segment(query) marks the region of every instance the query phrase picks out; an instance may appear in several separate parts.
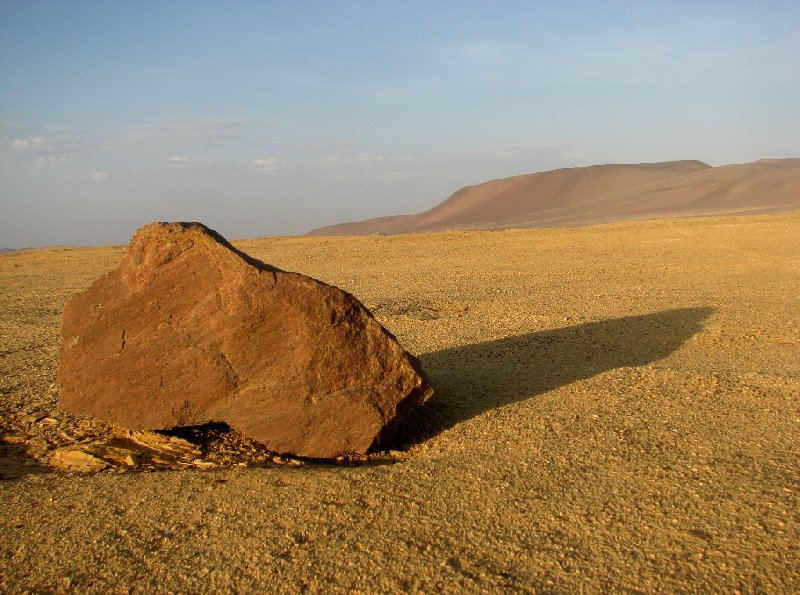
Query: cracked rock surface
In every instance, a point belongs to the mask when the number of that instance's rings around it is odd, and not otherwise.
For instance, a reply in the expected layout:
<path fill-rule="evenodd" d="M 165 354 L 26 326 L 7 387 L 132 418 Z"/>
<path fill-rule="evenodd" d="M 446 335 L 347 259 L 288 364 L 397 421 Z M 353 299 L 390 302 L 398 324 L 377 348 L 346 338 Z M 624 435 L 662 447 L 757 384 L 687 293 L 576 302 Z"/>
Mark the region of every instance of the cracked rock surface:
<path fill-rule="evenodd" d="M 119 266 L 70 299 L 64 308 L 59 372 L 60 406 L 67 412 L 92 416 L 135 430 L 151 430 L 223 422 L 274 451 L 313 459 L 365 453 L 389 442 L 404 414 L 425 402 L 432 391 L 418 363 L 355 297 L 337 288 L 305 276 L 276 269 L 237 250 L 215 232 L 198 223 L 155 223 L 138 230 Z"/>

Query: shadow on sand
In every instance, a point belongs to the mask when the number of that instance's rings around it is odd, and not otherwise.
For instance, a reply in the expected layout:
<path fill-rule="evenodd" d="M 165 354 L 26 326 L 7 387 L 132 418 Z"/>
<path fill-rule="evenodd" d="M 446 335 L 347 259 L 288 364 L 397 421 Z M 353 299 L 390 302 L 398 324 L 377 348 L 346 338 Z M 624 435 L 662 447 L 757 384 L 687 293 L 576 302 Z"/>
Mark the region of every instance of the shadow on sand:
<path fill-rule="evenodd" d="M 34 458 L 28 454 L 24 446 L 16 444 L 9 444 L 0 440 L 0 481 L 18 479 L 30 474 L 46 473 L 51 470 L 43 466 Z"/>
<path fill-rule="evenodd" d="M 520 401 L 615 368 L 644 365 L 664 358 L 679 349 L 684 342 L 701 330 L 703 321 L 713 312 L 713 308 L 685 308 L 588 323 L 570 327 L 532 333 L 425 354 L 419 358 L 435 389 L 434 397 L 404 421 L 397 434 L 397 444 L 416 444 L 431 438 L 459 423 L 495 408 Z"/>

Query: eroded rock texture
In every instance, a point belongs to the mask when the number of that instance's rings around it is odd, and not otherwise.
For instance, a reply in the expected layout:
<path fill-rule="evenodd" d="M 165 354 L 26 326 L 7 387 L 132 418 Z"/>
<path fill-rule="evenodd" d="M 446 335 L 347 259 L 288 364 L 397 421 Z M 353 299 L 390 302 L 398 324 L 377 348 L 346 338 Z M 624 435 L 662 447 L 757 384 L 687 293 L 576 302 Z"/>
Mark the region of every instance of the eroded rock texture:
<path fill-rule="evenodd" d="M 155 223 L 138 230 L 118 267 L 93 283 L 89 289 L 72 297 L 64 307 L 59 382 L 61 407 L 70 412 L 97 417 L 135 430 L 160 429 L 222 421 L 276 452 L 319 458 L 363 453 L 387 443 L 401 418 L 433 393 L 419 365 L 351 294 L 300 274 L 281 271 L 239 252 L 217 233 L 198 223 Z"/>

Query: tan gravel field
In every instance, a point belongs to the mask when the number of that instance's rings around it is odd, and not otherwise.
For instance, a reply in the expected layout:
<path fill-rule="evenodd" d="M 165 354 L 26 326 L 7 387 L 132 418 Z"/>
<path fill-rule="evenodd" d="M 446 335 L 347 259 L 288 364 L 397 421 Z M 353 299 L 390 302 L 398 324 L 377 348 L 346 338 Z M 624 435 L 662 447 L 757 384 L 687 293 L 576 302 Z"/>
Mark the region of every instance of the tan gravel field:
<path fill-rule="evenodd" d="M 0 592 L 497 592 L 732 592 L 795 593 L 800 589 L 800 446 L 800 214 L 636 222 L 575 229 L 461 232 L 403 236 L 272 238 L 234 242 L 239 249 L 278 267 L 307 274 L 354 293 L 423 365 L 436 389 L 436 396 L 403 427 L 396 449 L 357 466 L 277 460 L 239 439 L 217 440 L 191 464 L 120 466 L 96 473 L 64 473 L 47 466 L 58 447 L 95 441 L 119 429 L 59 412 L 56 406 L 60 311 L 67 298 L 116 264 L 124 248 L 43 249 L 0 256 L 0 495 Z"/>

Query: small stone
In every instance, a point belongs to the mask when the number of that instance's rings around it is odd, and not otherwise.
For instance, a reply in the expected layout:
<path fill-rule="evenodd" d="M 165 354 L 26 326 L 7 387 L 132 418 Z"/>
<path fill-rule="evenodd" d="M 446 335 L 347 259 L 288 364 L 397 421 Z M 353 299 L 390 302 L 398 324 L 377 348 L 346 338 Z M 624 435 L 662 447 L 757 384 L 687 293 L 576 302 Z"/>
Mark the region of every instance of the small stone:
<path fill-rule="evenodd" d="M 25 416 L 21 419 L 21 423 L 30 424 L 38 422 L 43 419 L 46 415 L 40 412 L 36 412 Z"/>
<path fill-rule="evenodd" d="M 156 455 L 151 457 L 150 462 L 155 465 L 166 466 L 171 466 L 175 464 L 175 460 L 170 457 L 165 457 Z"/>
<path fill-rule="evenodd" d="M 185 440 L 175 437 L 168 437 L 152 432 L 128 432 L 127 437 L 144 450 L 149 452 L 154 451 L 160 456 L 170 456 L 190 461 L 200 455 L 200 451 L 197 446 Z"/>
<path fill-rule="evenodd" d="M 101 446 L 93 454 L 108 462 L 129 467 L 137 467 L 141 462 L 142 456 L 142 452 L 133 449 L 114 446 Z"/>
<path fill-rule="evenodd" d="M 213 462 L 205 461 L 201 459 L 196 459 L 192 461 L 192 465 L 195 467 L 200 468 L 210 468 L 218 466 Z"/>
<path fill-rule="evenodd" d="M 55 450 L 50 460 L 50 465 L 58 470 L 74 472 L 97 472 L 105 469 L 109 467 L 109 463 L 98 457 L 90 453 L 69 447 Z"/>
<path fill-rule="evenodd" d="M 34 436 L 28 441 L 29 447 L 28 445 L 27 451 L 30 456 L 37 457 L 42 456 L 47 450 L 53 447 L 43 438 L 38 436 Z"/>

